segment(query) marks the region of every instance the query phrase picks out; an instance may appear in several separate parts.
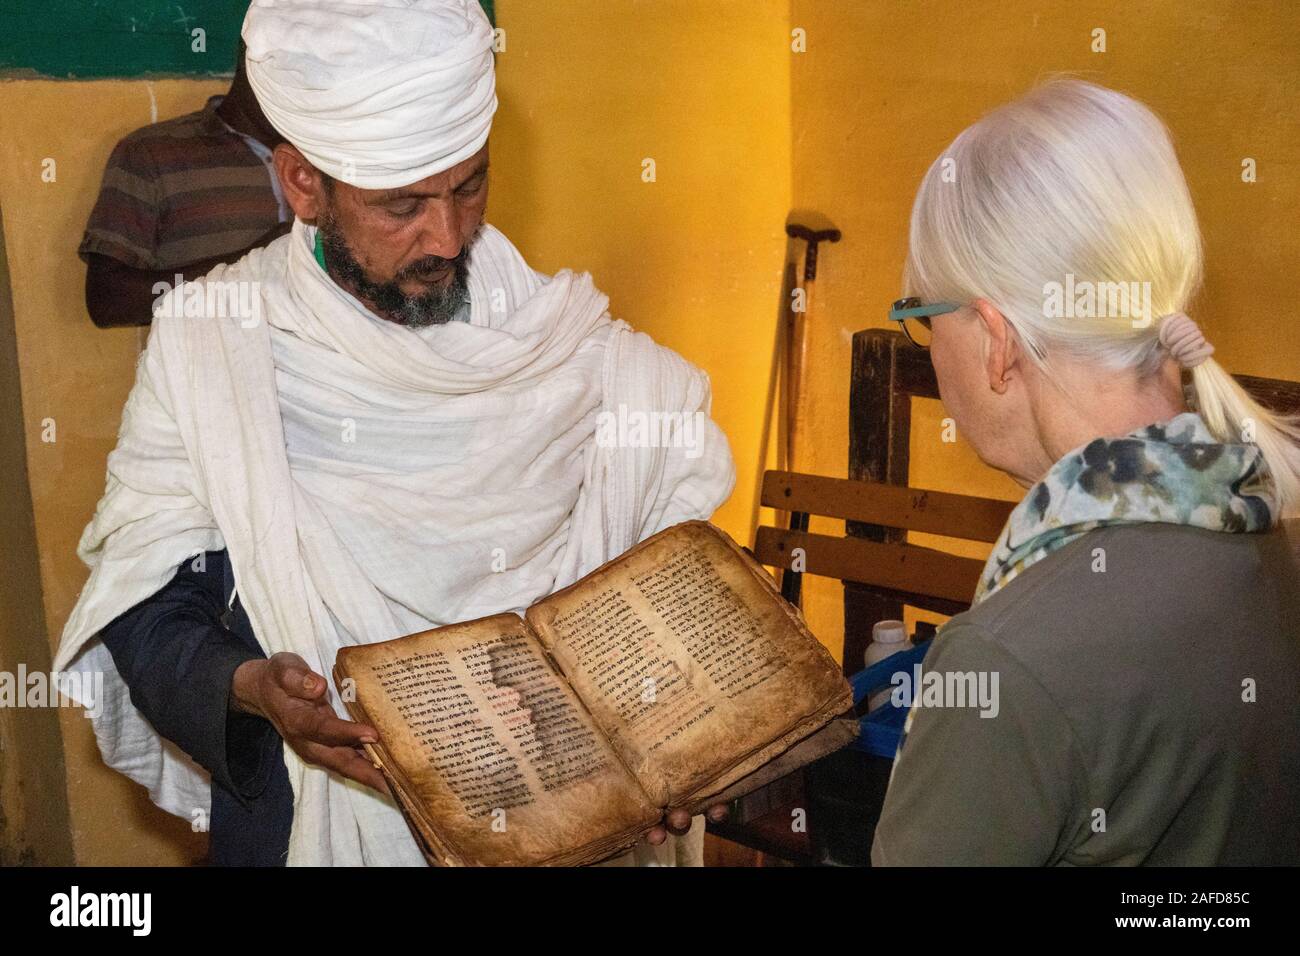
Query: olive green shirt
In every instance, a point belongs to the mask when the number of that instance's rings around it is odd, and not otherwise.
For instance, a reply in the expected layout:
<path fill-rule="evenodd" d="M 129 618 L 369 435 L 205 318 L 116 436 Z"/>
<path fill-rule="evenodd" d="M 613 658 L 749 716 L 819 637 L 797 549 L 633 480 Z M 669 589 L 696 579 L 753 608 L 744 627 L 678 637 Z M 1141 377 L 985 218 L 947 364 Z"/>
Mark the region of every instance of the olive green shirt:
<path fill-rule="evenodd" d="M 871 854 L 875 865 L 1213 865 L 1300 864 L 1300 602 L 1296 566 L 1285 533 L 1236 534 L 1165 524 L 1108 527 L 1090 532 L 1027 569 L 1015 581 L 943 627 L 922 667 L 938 676 L 971 672 L 997 675 L 996 708 L 935 706 L 915 708 L 896 762 Z"/>

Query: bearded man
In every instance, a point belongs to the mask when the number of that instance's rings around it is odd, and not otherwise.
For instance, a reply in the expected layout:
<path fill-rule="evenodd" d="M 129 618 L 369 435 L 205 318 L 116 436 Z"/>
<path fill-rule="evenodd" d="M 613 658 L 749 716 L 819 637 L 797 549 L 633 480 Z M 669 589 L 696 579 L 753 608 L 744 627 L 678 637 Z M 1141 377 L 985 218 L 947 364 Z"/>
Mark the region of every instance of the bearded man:
<path fill-rule="evenodd" d="M 349 720 L 325 677 L 339 649 L 530 605 L 666 526 L 711 514 L 735 485 L 727 439 L 708 418 L 710 390 L 704 373 L 611 316 L 588 274 L 534 272 L 503 234 L 485 223 L 489 132 L 496 105 L 491 29 L 475 0 L 414 0 L 402 6 L 363 0 L 253 0 L 244 25 L 248 78 L 268 119 L 287 141 L 274 152 L 275 172 L 297 219 L 290 234 L 162 298 L 109 465 L 106 491 L 78 549 L 93 571 L 63 634 L 56 668 L 104 672 L 108 689 L 95 728 L 106 762 L 146 786 L 160 807 L 210 827 L 214 863 L 422 864 L 423 857 L 377 772 L 358 749 L 375 731 Z M 687 837 L 639 847 L 620 862 L 699 863 L 702 832 L 698 819 Z M 622 448 L 600 423 L 639 412 L 678 426 Z"/>

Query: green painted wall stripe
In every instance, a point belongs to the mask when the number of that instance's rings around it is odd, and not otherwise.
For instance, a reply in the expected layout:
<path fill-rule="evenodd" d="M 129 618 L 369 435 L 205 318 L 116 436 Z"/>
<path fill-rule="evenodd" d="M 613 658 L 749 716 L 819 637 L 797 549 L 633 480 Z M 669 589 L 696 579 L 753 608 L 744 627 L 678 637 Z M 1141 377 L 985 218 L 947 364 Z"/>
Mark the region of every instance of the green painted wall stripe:
<path fill-rule="evenodd" d="M 246 4 L 225 0 L 0 0 L 0 72 L 11 77 L 27 73 L 56 78 L 130 78 L 154 75 L 226 76 L 233 71 L 236 43 Z M 191 30 L 204 29 L 205 52 L 194 51 Z M 494 24 L 494 0 L 479 0 Z"/>

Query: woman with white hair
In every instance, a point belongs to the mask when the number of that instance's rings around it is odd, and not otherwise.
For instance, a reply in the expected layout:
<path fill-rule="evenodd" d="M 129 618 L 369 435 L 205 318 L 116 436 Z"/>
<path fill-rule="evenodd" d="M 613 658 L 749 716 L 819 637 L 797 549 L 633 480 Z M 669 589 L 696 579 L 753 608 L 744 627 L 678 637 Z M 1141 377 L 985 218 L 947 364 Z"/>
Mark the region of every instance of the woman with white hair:
<path fill-rule="evenodd" d="M 912 708 L 872 849 L 878 864 L 1300 864 L 1300 595 L 1295 564 L 1279 521 L 1300 509 L 1300 429 L 1256 404 L 1212 357 L 1213 347 L 1186 312 L 1201 279 L 1202 248 L 1193 205 L 1168 133 L 1150 109 L 1124 95 L 1076 79 L 1052 81 L 970 126 L 930 167 L 914 203 L 903 299 L 890 311 L 916 345 L 929 348 L 945 407 L 981 458 L 1028 488 L 990 555 L 972 608 L 945 625 L 923 665 L 953 687 L 982 675 L 994 698 L 977 707 L 952 697 Z M 1259 310 L 1254 321 L 1290 321 Z"/>

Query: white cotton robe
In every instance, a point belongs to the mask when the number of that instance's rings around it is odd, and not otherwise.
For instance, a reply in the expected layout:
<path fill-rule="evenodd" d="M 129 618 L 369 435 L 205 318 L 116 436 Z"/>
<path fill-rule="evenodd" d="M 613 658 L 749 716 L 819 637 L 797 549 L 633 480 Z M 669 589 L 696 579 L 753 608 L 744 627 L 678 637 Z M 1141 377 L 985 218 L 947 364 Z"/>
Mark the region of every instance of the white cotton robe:
<path fill-rule="evenodd" d="M 337 649 L 507 610 L 520 611 L 666 526 L 710 515 L 730 494 L 736 476 L 727 440 L 710 418 L 709 380 L 703 372 L 610 315 L 590 276 L 563 270 L 551 278 L 533 271 L 502 233 L 485 224 L 470 249 L 470 320 L 416 331 L 378 319 L 328 277 L 312 256 L 315 229 L 298 221 L 289 235 L 176 290 L 160 303 L 108 467 L 107 487 L 78 549 L 92 573 L 63 632 L 55 668 L 104 672 L 106 700 L 94 728 L 106 762 L 146 787 L 159 807 L 187 818 L 210 803 L 208 776 L 136 712 L 98 632 L 116 616 L 163 588 L 183 561 L 205 550 L 228 549 L 239 596 L 265 653 L 296 652 L 318 673 L 329 675 Z M 312 865 L 422 865 L 423 859 L 393 801 L 304 762 L 287 746 L 283 753 L 296 800 L 288 863 Z M 632 443 L 606 440 L 598 424 L 642 412 L 677 426 Z M 699 862 L 700 826 L 691 839 L 634 851 L 623 863 Z M 199 289 L 210 315 L 185 317 L 174 296 L 196 303 Z"/>

